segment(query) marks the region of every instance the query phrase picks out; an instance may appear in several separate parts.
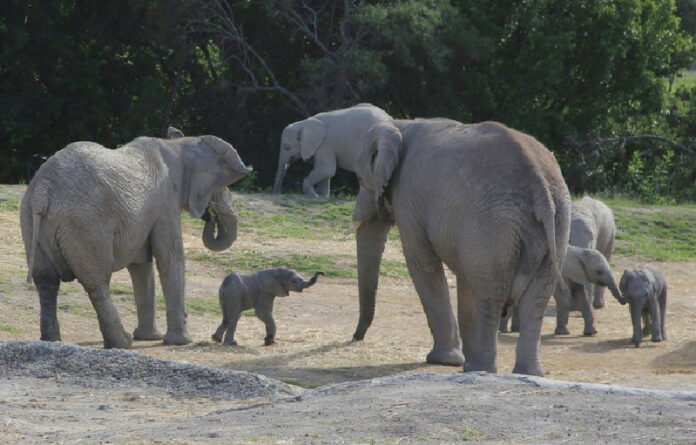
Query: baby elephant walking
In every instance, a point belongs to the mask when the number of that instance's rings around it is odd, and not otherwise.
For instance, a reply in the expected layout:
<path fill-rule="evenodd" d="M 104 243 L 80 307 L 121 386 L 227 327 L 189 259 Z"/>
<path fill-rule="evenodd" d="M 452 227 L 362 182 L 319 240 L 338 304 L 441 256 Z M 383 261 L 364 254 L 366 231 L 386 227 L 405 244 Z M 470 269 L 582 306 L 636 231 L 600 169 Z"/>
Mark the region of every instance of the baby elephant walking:
<path fill-rule="evenodd" d="M 619 287 L 624 299 L 629 303 L 631 316 L 633 324 L 633 333 L 632 342 L 638 348 L 643 336 L 652 333 L 651 341 L 656 342 L 666 340 L 665 316 L 667 293 L 666 282 L 661 272 L 648 266 L 630 271 L 624 270 Z M 641 331 L 641 317 L 643 322 L 643 328 Z"/>
<path fill-rule="evenodd" d="M 237 273 L 231 273 L 223 281 L 219 290 L 219 300 L 223 316 L 223 320 L 212 337 L 215 342 L 222 342 L 224 333 L 224 344 L 231 345 L 237 345 L 234 336 L 237 323 L 242 312 L 249 309 L 254 308 L 257 317 L 264 322 L 266 329 L 265 345 L 273 344 L 276 331 L 276 327 L 272 314 L 274 298 L 278 296 L 286 297 L 289 291 L 300 292 L 315 284 L 319 275 L 325 275 L 320 271 L 315 273 L 311 279 L 306 281 L 294 270 L 282 267 L 262 270 L 250 275 L 241 275 Z"/>

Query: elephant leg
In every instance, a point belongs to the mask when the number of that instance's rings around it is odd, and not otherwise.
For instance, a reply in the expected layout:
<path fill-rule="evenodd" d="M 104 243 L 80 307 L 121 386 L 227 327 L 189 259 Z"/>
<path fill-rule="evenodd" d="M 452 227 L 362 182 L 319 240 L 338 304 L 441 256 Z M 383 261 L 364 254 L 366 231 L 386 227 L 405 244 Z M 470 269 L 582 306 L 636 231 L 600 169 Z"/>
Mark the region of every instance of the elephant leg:
<path fill-rule="evenodd" d="M 218 343 L 222 341 L 224 335 L 228 328 L 228 322 L 227 318 L 223 318 L 223 320 L 216 330 L 214 334 L 211 337 L 212 340 Z"/>
<path fill-rule="evenodd" d="M 257 311 L 256 314 L 259 319 L 265 324 L 266 330 L 266 336 L 264 339 L 264 345 L 268 346 L 275 343 L 276 325 L 271 312 L 265 311 Z"/>
<path fill-rule="evenodd" d="M 316 155 L 314 161 L 314 166 L 312 170 L 303 181 L 303 191 L 305 195 L 316 198 L 320 196 L 314 190 L 315 185 L 322 183 L 326 180 L 326 186 L 325 195 L 319 187 L 318 190 L 319 194 L 328 198 L 330 178 L 334 176 L 336 171 L 336 162 L 335 158 Z"/>
<path fill-rule="evenodd" d="M 236 331 L 236 327 L 239 319 L 241 315 L 241 312 L 238 312 L 234 314 L 228 314 L 231 315 L 227 317 L 220 326 L 216 334 L 218 333 L 224 324 L 226 324 L 226 329 L 224 337 L 223 344 L 231 346 L 237 345 L 237 342 L 234 337 Z M 220 338 L 222 338 L 222 332 L 220 332 Z"/>
<path fill-rule="evenodd" d="M 499 326 L 498 330 L 503 333 L 505 333 L 509 332 L 508 329 L 508 322 L 512 315 L 511 313 L 513 308 L 509 307 L 507 308 L 507 312 L 503 317 L 502 314 L 499 322 Z"/>
<path fill-rule="evenodd" d="M 590 295 L 587 294 L 585 286 L 577 286 L 573 291 L 573 297 L 578 304 L 584 320 L 584 328 L 583 335 L 588 336 L 592 336 L 597 334 L 597 331 L 594 326 L 594 318 L 590 300 Z"/>
<path fill-rule="evenodd" d="M 138 324 L 133 333 L 134 340 L 160 340 L 163 338 L 161 333 L 156 329 L 155 322 L 155 293 L 154 268 L 152 262 L 131 264 L 127 267 L 133 284 L 133 289 L 137 312 Z"/>
<path fill-rule="evenodd" d="M 104 283 L 91 286 L 85 284 L 85 289 L 97 314 L 100 330 L 103 336 L 105 349 L 116 348 L 129 348 L 132 342 L 132 336 L 124 330 L 117 311 L 110 297 L 108 278 Z"/>
<path fill-rule="evenodd" d="M 644 308 L 641 312 L 642 322 L 643 320 L 642 336 L 649 336 L 652 330 L 650 316 L 648 308 Z"/>
<path fill-rule="evenodd" d="M 545 289 L 539 289 L 534 292 L 529 292 L 522 296 L 519 305 L 520 319 L 525 321 L 521 324 L 520 334 L 516 348 L 516 361 L 513 369 L 513 373 L 532 375 L 543 375 L 540 358 L 540 339 L 544 313 L 549 297 L 544 297 Z M 549 288 L 548 293 L 552 292 Z"/>
<path fill-rule="evenodd" d="M 184 293 L 185 280 L 184 275 L 184 257 L 179 218 L 178 213 L 175 222 L 163 222 L 163 226 L 157 225 L 153 231 L 154 236 L 152 241 L 153 253 L 156 261 L 166 305 L 167 331 L 163 339 L 164 344 L 183 345 L 192 342 L 187 332 Z"/>
<path fill-rule="evenodd" d="M 666 295 L 663 295 L 659 300 L 659 310 L 661 317 L 661 328 L 662 340 L 667 340 L 666 331 L 666 324 L 665 320 L 666 314 Z"/>
<path fill-rule="evenodd" d="M 638 305 L 633 303 L 629 303 L 633 328 L 632 343 L 636 346 L 634 347 L 639 347 L 642 340 L 641 323 L 641 309 Z"/>
<path fill-rule="evenodd" d="M 442 263 L 424 244 L 428 244 L 423 239 L 421 243 L 413 242 L 420 239 L 402 234 L 402 241 L 408 269 L 424 309 L 430 330 L 434 340 L 434 346 L 425 359 L 428 363 L 455 366 L 461 366 L 464 361 L 462 355 L 462 345 L 454 315 L 451 307 L 449 291 Z M 499 312 L 496 316 L 495 322 L 497 327 Z"/>
<path fill-rule="evenodd" d="M 501 311 L 505 300 L 498 301 L 491 299 L 480 299 L 476 297 L 470 287 L 459 276 L 457 280 L 458 296 L 458 315 L 465 359 L 463 370 L 466 372 L 471 371 L 485 371 L 493 373 L 497 372 L 496 358 L 497 354 L 497 328 Z"/>
<path fill-rule="evenodd" d="M 320 197 L 325 198 L 329 198 L 330 196 L 330 183 L 331 179 L 330 177 L 325 179 L 318 182 L 316 186 L 316 192 Z"/>
<path fill-rule="evenodd" d="M 519 332 L 520 330 L 520 324 L 519 307 L 515 306 L 512 310 L 511 332 Z"/>
<path fill-rule="evenodd" d="M 58 272 L 44 253 L 39 247 L 36 252 L 37 257 L 35 260 L 33 272 L 33 280 L 38 290 L 40 302 L 40 329 L 42 341 L 61 341 L 59 322 L 57 318 L 57 296 L 60 284 L 60 278 Z"/>
<path fill-rule="evenodd" d="M 570 307 L 564 299 L 559 297 L 554 296 L 556 303 L 556 327 L 554 333 L 556 335 L 570 335 L 567 327 Z"/>
<path fill-rule="evenodd" d="M 653 296 L 648 298 L 650 315 L 650 319 L 652 324 L 652 331 L 651 342 L 658 342 L 662 341 L 662 325 L 659 305 L 656 298 Z"/>

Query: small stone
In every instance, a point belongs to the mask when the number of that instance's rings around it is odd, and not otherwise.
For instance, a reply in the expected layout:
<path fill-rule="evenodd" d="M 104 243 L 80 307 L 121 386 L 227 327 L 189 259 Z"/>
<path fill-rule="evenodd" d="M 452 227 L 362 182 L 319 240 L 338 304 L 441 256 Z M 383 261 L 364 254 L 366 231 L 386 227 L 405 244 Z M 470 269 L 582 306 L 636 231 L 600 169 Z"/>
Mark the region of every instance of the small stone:
<path fill-rule="evenodd" d="M 111 405 L 105 404 L 98 406 L 98 410 L 104 411 L 112 409 L 114 407 Z"/>

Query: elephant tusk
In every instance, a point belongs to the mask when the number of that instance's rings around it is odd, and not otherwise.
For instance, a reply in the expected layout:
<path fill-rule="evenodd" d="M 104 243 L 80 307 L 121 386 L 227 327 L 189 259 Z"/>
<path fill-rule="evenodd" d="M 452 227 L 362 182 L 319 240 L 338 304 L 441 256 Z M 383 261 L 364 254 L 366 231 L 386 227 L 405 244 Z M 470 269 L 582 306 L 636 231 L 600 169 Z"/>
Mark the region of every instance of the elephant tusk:
<path fill-rule="evenodd" d="M 351 226 L 347 229 L 346 229 L 344 233 L 345 235 L 349 235 L 357 231 L 360 226 L 362 223 L 362 221 L 354 221 Z"/>

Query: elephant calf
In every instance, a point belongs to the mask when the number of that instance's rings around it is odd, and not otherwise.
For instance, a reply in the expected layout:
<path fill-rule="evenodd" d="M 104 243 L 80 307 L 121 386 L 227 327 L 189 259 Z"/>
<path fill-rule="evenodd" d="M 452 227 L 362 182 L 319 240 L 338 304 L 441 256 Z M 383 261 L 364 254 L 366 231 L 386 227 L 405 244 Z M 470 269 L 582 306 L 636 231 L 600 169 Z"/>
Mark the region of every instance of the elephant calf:
<path fill-rule="evenodd" d="M 647 335 L 652 332 L 651 341 L 656 342 L 666 340 L 665 315 L 667 295 L 667 288 L 665 280 L 660 271 L 647 266 L 632 271 L 624 270 L 619 286 L 624 298 L 629 304 L 633 327 L 632 343 L 639 348 L 643 335 Z M 641 331 L 641 317 L 643 321 L 643 328 Z"/>
<path fill-rule="evenodd" d="M 576 247 L 569 244 L 561 272 L 565 285 L 565 289 L 557 285 L 554 295 L 557 306 L 557 325 L 555 331 L 555 335 L 568 335 L 567 323 L 569 310 L 581 310 L 585 322 L 584 335 L 593 335 L 597 333 L 594 323 L 591 301 L 592 296 L 589 290 L 591 285 L 608 287 L 613 295 L 621 305 L 625 303 L 613 278 L 608 262 L 602 253 L 597 250 Z M 519 331 L 519 322 L 518 311 L 516 306 L 513 311 L 506 310 L 500 320 L 499 328 L 500 332 L 507 332 L 507 322 L 512 314 L 512 323 L 511 330 L 515 332 Z"/>
<path fill-rule="evenodd" d="M 257 317 L 264 322 L 266 329 L 265 345 L 273 344 L 276 331 L 276 327 L 272 314 L 274 300 L 276 296 L 286 297 L 290 291 L 301 292 L 305 289 L 315 284 L 319 275 L 325 275 L 320 271 L 315 273 L 311 279 L 306 281 L 294 270 L 284 267 L 279 267 L 262 270 L 250 275 L 243 275 L 233 272 L 224 279 L 219 290 L 219 300 L 223 316 L 222 322 L 212 336 L 213 341 L 222 342 L 224 333 L 224 344 L 231 345 L 237 344 L 234 338 L 235 329 L 242 311 L 254 308 Z"/>

